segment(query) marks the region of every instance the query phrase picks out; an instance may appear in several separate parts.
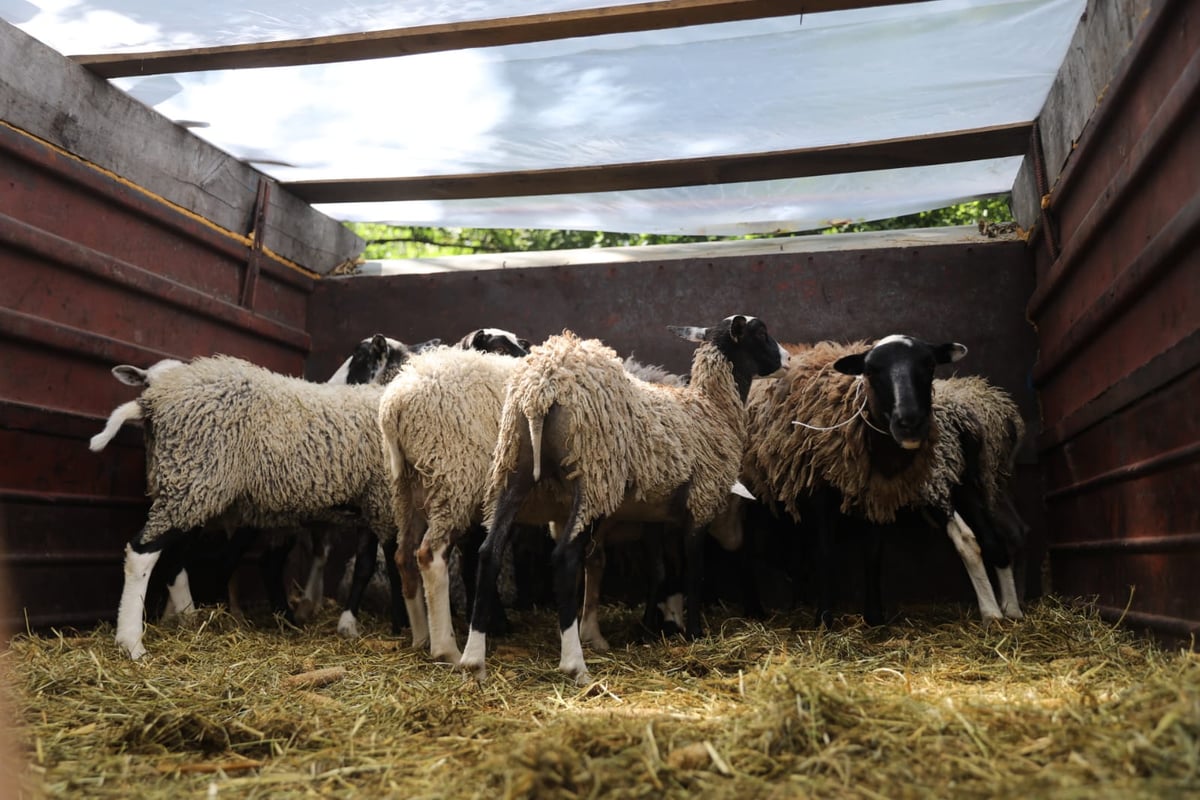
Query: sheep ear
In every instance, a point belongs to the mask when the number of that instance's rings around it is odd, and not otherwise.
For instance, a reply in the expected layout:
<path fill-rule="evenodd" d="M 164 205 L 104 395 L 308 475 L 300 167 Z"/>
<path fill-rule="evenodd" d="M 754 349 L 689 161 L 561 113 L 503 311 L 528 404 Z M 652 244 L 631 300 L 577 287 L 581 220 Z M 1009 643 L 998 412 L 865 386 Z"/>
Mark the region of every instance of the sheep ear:
<path fill-rule="evenodd" d="M 845 356 L 837 360 L 833 365 L 834 368 L 837 372 L 848 375 L 862 375 L 865 369 L 865 359 L 868 351 L 860 353 Z"/>
<path fill-rule="evenodd" d="M 729 327 L 731 339 L 735 342 L 739 342 L 746 330 L 748 323 L 747 318 L 742 315 L 736 315 L 729 318 Z"/>
<path fill-rule="evenodd" d="M 370 347 L 372 355 L 378 358 L 386 355 L 389 348 L 387 338 L 382 334 L 377 333 L 371 337 Z"/>
<path fill-rule="evenodd" d="M 966 355 L 968 351 L 964 345 L 954 342 L 950 342 L 939 345 L 934 348 L 936 363 L 943 364 L 956 362 Z"/>
<path fill-rule="evenodd" d="M 703 327 L 687 326 L 666 326 L 669 330 L 681 338 L 690 341 L 698 343 L 705 341 L 708 329 Z"/>
<path fill-rule="evenodd" d="M 411 350 L 418 353 L 430 349 L 437 347 L 441 345 L 441 338 L 433 338 L 410 347 Z"/>
<path fill-rule="evenodd" d="M 146 381 L 147 371 L 130 365 L 119 365 L 112 368 L 111 373 L 122 383 L 132 386 L 146 386 Z"/>
<path fill-rule="evenodd" d="M 518 338 L 518 343 L 524 350 L 529 351 L 532 346 L 530 340 L 522 338 Z"/>

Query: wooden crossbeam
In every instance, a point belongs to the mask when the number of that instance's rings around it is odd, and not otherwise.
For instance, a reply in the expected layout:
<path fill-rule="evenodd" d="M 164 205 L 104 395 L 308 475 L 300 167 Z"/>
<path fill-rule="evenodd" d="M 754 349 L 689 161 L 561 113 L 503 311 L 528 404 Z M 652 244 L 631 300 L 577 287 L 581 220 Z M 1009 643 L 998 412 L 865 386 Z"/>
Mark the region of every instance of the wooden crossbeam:
<path fill-rule="evenodd" d="M 745 154 L 536 170 L 369 179 L 338 179 L 288 182 L 280 184 L 289 192 L 310 203 L 367 202 L 505 197 L 617 191 L 757 181 L 961 162 L 1025 154 L 1032 126 L 1031 121 L 1006 125 L 860 143 Z"/>
<path fill-rule="evenodd" d="M 916 2 L 925 0 L 661 0 L 652 2 L 569 11 L 290 40 L 152 52 L 75 55 L 72 59 L 103 78 L 234 69 L 291 66 L 364 60 L 469 48 L 485 47 L 668 28 Z"/>

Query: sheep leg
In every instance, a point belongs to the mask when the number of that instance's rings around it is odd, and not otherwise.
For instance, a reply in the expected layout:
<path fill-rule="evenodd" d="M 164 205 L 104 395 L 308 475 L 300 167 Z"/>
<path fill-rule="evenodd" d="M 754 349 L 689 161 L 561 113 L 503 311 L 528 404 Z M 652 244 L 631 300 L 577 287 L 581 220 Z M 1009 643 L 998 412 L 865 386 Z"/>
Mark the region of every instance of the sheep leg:
<path fill-rule="evenodd" d="M 834 580 L 836 550 L 835 543 L 837 518 L 839 514 L 837 497 L 830 489 L 824 489 L 815 493 L 808 507 L 815 532 L 814 542 L 815 548 L 811 573 L 816 587 L 817 619 L 818 626 L 828 629 L 832 627 L 833 620 Z"/>
<path fill-rule="evenodd" d="M 290 625 L 296 625 L 295 617 L 288 601 L 284 575 L 288 557 L 295 542 L 295 536 L 287 535 L 279 541 L 271 542 L 264 552 L 260 566 L 272 613 L 280 616 Z"/>
<path fill-rule="evenodd" d="M 163 619 L 168 619 L 176 614 L 185 616 L 193 614 L 196 610 L 190 588 L 189 580 L 186 568 L 180 568 L 172 582 L 168 583 L 168 602 L 163 614 Z"/>
<path fill-rule="evenodd" d="M 995 570 L 1000 592 L 1000 609 L 1004 617 L 1011 619 L 1023 619 L 1016 590 L 1009 549 L 997 527 L 995 515 L 986 504 L 982 492 L 973 484 L 965 484 L 958 489 L 954 497 L 955 512 L 959 515 L 959 521 L 976 535 L 985 568 L 990 566 Z"/>
<path fill-rule="evenodd" d="M 228 607 L 232 615 L 243 620 L 244 616 L 239 599 L 237 575 L 238 568 L 244 556 L 258 538 L 259 530 L 251 528 L 238 528 L 231 530 L 227 528 L 226 533 L 229 540 L 223 555 L 222 568 L 226 580 Z"/>
<path fill-rule="evenodd" d="M 559 621 L 561 650 L 559 668 L 581 686 L 588 684 L 591 680 L 583 655 L 580 634 L 578 590 L 585 548 L 591 539 L 591 527 L 579 531 L 579 510 L 583 493 L 577 487 L 574 496 L 566 534 L 558 540 L 551 556 Z"/>
<path fill-rule="evenodd" d="M 690 523 L 685 529 L 684 540 L 685 551 L 686 613 L 686 623 L 685 636 L 690 639 L 696 639 L 703 635 L 701 611 L 703 583 L 705 530 Z"/>
<path fill-rule="evenodd" d="M 581 642 L 598 652 L 608 651 L 611 647 L 601 633 L 598 623 L 598 609 L 601 585 L 606 564 L 606 556 L 602 531 L 597 530 L 587 551 L 584 563 L 584 599 L 579 631 Z"/>
<path fill-rule="evenodd" d="M 473 525 L 458 541 L 459 550 L 461 557 L 462 578 L 466 595 L 468 618 L 474 603 L 475 579 L 478 569 L 478 558 L 479 548 L 487 531 L 480 525 Z M 509 627 L 503 605 L 498 595 L 495 603 L 491 627 L 487 632 L 492 635 L 501 635 L 508 632 Z M 511 560 L 513 552 L 510 548 L 503 553 L 502 570 L 505 561 Z"/>
<path fill-rule="evenodd" d="M 462 657 L 456 645 L 450 608 L 448 571 L 446 557 L 450 537 L 449 532 L 439 519 L 431 518 L 428 528 L 417 554 L 417 558 L 423 582 L 428 616 L 430 651 L 434 661 L 457 664 Z"/>
<path fill-rule="evenodd" d="M 429 643 L 429 622 L 422 582 L 421 571 L 417 558 L 417 548 L 424 535 L 423 522 L 410 515 L 407 522 L 400 522 L 400 535 L 396 545 L 394 561 L 401 579 L 401 590 L 412 634 L 412 648 L 419 649 L 426 647 Z"/>
<path fill-rule="evenodd" d="M 126 546 L 124 566 L 124 582 L 119 603 L 115 636 L 116 643 L 132 660 L 138 660 L 147 653 L 142 640 L 146 593 L 151 573 L 161 554 L 163 547 L 182 534 L 177 530 L 170 528 L 163 511 L 164 505 L 157 500 L 151 506 L 146 525 Z"/>
<path fill-rule="evenodd" d="M 385 573 L 389 583 L 391 599 L 390 617 L 392 633 L 398 636 L 409 621 L 404 600 L 402 578 L 397 565 L 396 556 L 398 549 L 398 543 L 394 538 L 383 542 L 381 546 L 384 554 L 384 565 Z"/>
<path fill-rule="evenodd" d="M 868 524 L 864 535 L 866 539 L 864 558 L 864 621 L 871 626 L 884 625 L 881 586 L 882 539 L 879 526 Z"/>
<path fill-rule="evenodd" d="M 526 443 L 516 470 L 509 474 L 507 481 L 497 500 L 490 528 L 478 552 L 475 598 L 471 616 L 468 636 L 459 665 L 462 670 L 468 672 L 481 684 L 486 679 L 486 631 L 490 629 L 498 601 L 497 584 L 501 554 L 504 548 L 510 547 L 516 518 L 522 502 L 534 485 L 531 466 L 532 458 Z"/>
<path fill-rule="evenodd" d="M 955 510 L 946 525 L 946 530 L 962 560 L 975 590 L 981 615 L 985 625 L 1002 618 L 982 557 L 979 545 L 973 532 L 965 523 L 959 513 Z"/>
<path fill-rule="evenodd" d="M 297 611 L 297 618 L 307 622 L 319 608 L 324 597 L 324 584 L 326 567 L 332 543 L 326 530 L 310 529 L 308 533 L 312 541 L 312 560 L 310 564 L 308 576 L 305 582 L 300 607 Z"/>
<path fill-rule="evenodd" d="M 340 617 L 337 628 L 338 634 L 346 638 L 357 638 L 359 634 L 357 623 L 357 616 L 361 607 L 362 600 L 375 568 L 377 550 L 379 543 L 375 535 L 363 529 L 359 534 L 358 543 L 347 604 Z"/>

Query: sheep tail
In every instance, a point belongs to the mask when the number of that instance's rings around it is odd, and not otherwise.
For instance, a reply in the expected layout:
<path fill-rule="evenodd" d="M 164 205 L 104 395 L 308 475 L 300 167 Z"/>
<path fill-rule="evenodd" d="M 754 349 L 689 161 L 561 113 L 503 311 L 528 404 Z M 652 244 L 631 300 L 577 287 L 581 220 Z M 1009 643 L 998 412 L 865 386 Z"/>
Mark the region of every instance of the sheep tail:
<path fill-rule="evenodd" d="M 391 479 L 393 482 L 399 479 L 403 471 L 404 465 L 404 457 L 397 437 L 392 435 L 384 434 L 383 437 L 384 459 L 388 465 Z"/>
<path fill-rule="evenodd" d="M 90 438 L 89 449 L 94 452 L 99 452 L 111 441 L 126 422 L 143 419 L 142 408 L 136 399 L 118 406 L 110 415 L 103 431 Z"/>
<path fill-rule="evenodd" d="M 533 459 L 533 466 L 532 473 L 534 482 L 540 481 L 541 465 L 541 447 L 544 418 L 541 414 L 533 416 L 527 416 Z"/>

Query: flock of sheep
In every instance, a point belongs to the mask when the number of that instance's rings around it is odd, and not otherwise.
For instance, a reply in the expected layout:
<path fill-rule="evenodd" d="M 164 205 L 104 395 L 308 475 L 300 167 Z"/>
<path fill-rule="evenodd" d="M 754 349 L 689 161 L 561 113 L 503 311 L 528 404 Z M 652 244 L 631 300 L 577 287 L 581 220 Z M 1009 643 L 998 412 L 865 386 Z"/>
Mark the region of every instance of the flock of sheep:
<path fill-rule="evenodd" d="M 967 350 L 957 343 L 933 345 L 909 336 L 889 336 L 874 342 L 780 346 L 757 317 L 734 315 L 706 328 L 671 329 L 697 344 L 689 376 L 678 376 L 622 358 L 602 342 L 565 332 L 535 346 L 505 331 L 481 328 L 450 347 L 433 341 L 410 347 L 378 335 L 365 339 L 326 384 L 280 375 L 235 358 L 220 356 L 113 369 L 119 380 L 142 388 L 139 398 L 117 407 L 90 447 L 100 451 L 127 421 L 143 421 L 150 511 L 145 525 L 127 546 L 115 641 L 132 659 L 142 658 L 145 598 L 152 569 L 168 569 L 169 610 L 191 609 L 186 571 L 171 553 L 202 527 L 263 530 L 275 543 L 311 535 L 315 560 L 305 595 L 319 602 L 330 536 L 359 535 L 351 592 L 337 630 L 355 637 L 360 601 L 381 544 L 393 596 L 393 628 L 406 613 L 414 645 L 484 681 L 486 637 L 502 612 L 497 580 L 517 523 L 545 526 L 555 543 L 549 563 L 537 565 L 552 577 L 558 613 L 562 671 L 580 684 L 590 680 L 582 647 L 607 648 L 596 619 L 605 539 L 637 535 L 683 552 L 683 632 L 702 635 L 701 598 L 705 531 L 734 551 L 753 530 L 744 528 L 749 497 L 813 532 L 818 619 L 829 625 L 834 597 L 829 567 L 842 520 L 856 519 L 879 527 L 910 511 L 920 512 L 950 535 L 970 575 L 984 621 L 1022 616 L 1011 565 L 1024 533 L 1007 488 L 1024 426 L 1011 397 L 977 377 L 934 379 L 935 366 L 957 361 Z M 450 554 L 472 528 L 487 530 L 475 564 L 467 638 L 460 652 L 450 604 Z M 877 548 L 872 552 L 864 613 L 869 622 L 882 622 Z M 267 587 L 275 611 L 290 614 L 280 567 Z M 986 571 L 995 572 L 999 603 Z"/>

